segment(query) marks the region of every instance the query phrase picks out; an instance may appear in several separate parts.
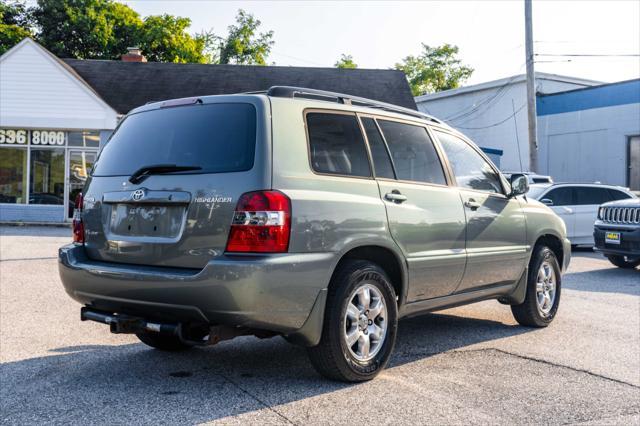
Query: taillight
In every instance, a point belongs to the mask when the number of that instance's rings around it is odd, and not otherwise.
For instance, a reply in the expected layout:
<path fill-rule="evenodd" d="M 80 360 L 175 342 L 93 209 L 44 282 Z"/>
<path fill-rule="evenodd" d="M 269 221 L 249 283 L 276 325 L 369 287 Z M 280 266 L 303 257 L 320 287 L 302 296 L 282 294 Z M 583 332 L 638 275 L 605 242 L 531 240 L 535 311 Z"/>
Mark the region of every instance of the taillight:
<path fill-rule="evenodd" d="M 278 253 L 287 252 L 289 243 L 291 219 L 291 206 L 289 198 L 284 194 L 278 191 L 256 191 L 243 194 L 238 201 L 233 218 L 226 250 L 230 252 L 245 252 Z"/>
<path fill-rule="evenodd" d="M 83 194 L 79 193 L 76 197 L 75 202 L 75 208 L 74 208 L 72 224 L 73 240 L 74 243 L 84 244 L 84 226 L 82 218 L 83 200 Z"/>

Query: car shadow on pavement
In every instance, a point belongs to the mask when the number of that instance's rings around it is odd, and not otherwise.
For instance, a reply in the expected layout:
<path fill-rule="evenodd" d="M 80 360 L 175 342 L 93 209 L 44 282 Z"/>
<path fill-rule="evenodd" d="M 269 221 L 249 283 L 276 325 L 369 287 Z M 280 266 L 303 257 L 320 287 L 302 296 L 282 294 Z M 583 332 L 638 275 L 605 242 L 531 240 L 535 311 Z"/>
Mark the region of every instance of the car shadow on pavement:
<path fill-rule="evenodd" d="M 103 423 L 116 419 L 117 423 L 198 423 L 252 412 L 355 386 L 323 379 L 311 367 L 304 348 L 291 345 L 279 338 L 261 340 L 251 337 L 242 337 L 216 346 L 175 353 L 155 351 L 141 344 L 72 346 L 52 349 L 52 355 L 1 364 L 0 410 L 3 421 L 16 424 L 48 421 L 70 423 L 78 422 Z M 400 321 L 398 339 L 390 368 L 482 342 L 496 340 L 532 331 L 527 328 L 488 320 L 467 318 L 444 314 L 432 314 Z"/>
<path fill-rule="evenodd" d="M 591 269 L 587 271 L 567 273 L 564 277 L 563 282 L 563 288 L 568 289 L 589 292 L 617 293 L 640 296 L 640 270 L 636 269 L 625 269 L 611 266 L 601 269 Z"/>

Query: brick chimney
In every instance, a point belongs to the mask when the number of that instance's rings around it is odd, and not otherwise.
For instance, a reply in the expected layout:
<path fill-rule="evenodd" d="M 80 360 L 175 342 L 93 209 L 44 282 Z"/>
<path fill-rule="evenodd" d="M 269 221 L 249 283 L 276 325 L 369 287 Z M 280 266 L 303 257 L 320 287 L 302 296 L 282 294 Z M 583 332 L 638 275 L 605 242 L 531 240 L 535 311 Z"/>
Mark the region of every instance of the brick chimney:
<path fill-rule="evenodd" d="M 128 50 L 127 54 L 125 54 L 121 56 L 121 60 L 124 62 L 147 62 L 147 61 L 146 57 L 142 55 L 141 49 L 138 47 L 128 47 L 127 50 Z"/>

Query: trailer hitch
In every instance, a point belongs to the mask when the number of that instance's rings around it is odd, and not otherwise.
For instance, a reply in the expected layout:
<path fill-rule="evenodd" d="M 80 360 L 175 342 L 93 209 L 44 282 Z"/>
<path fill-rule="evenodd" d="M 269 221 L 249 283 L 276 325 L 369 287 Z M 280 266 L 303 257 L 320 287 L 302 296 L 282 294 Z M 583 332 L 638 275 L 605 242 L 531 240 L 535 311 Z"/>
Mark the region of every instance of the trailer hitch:
<path fill-rule="evenodd" d="M 89 307 L 81 307 L 81 321 L 89 320 L 109 325 L 111 333 L 118 334 L 134 334 L 142 332 L 153 332 L 177 336 L 183 343 L 194 346 L 209 346 L 214 345 L 224 340 L 229 340 L 239 336 L 254 335 L 259 338 L 269 338 L 278 334 L 262 330 L 256 330 L 245 327 L 235 327 L 224 325 L 206 325 L 191 327 L 187 324 L 157 323 L 148 321 L 143 318 L 121 314 L 113 314 L 96 310 Z M 203 336 L 199 338 L 193 338 L 188 334 Z"/>
<path fill-rule="evenodd" d="M 180 329 L 180 324 L 167 324 L 150 322 L 140 318 L 121 314 L 115 315 L 91 309 L 87 307 L 81 307 L 81 321 L 89 320 L 106 324 L 110 326 L 111 333 L 118 334 L 133 334 L 145 331 L 151 331 L 166 334 L 179 335 Z"/>

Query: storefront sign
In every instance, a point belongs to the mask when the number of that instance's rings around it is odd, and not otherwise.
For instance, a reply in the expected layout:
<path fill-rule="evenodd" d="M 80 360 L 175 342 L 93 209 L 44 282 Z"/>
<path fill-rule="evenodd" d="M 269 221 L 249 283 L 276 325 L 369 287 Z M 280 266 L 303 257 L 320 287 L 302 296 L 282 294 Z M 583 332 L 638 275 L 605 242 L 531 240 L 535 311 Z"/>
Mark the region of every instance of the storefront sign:
<path fill-rule="evenodd" d="M 27 145 L 45 145 L 64 146 L 66 141 L 67 135 L 65 131 L 43 130 L 9 129 L 0 129 L 0 144 Z"/>

